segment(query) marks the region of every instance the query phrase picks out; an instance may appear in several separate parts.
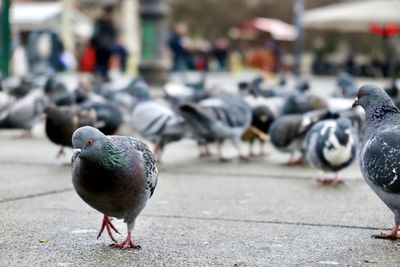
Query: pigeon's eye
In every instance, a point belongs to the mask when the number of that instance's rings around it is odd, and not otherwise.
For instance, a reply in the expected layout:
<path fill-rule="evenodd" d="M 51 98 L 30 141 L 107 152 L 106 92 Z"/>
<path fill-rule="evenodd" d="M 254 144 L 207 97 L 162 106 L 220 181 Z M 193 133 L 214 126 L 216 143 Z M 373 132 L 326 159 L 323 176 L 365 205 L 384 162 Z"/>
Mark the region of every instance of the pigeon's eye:
<path fill-rule="evenodd" d="M 364 91 L 360 91 L 359 93 L 359 97 L 365 96 L 365 92 Z"/>
<path fill-rule="evenodd" d="M 87 141 L 87 145 L 92 145 L 93 143 L 93 139 L 91 138 Z"/>

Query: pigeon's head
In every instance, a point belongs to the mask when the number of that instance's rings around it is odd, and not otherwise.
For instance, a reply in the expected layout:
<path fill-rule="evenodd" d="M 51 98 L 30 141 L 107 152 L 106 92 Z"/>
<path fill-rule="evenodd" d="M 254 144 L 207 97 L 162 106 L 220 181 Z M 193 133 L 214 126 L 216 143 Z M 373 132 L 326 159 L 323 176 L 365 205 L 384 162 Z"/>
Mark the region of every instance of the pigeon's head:
<path fill-rule="evenodd" d="M 359 89 L 357 98 L 353 104 L 353 107 L 360 105 L 362 107 L 366 110 L 377 107 L 390 106 L 394 106 L 394 105 L 391 99 L 383 89 L 375 85 L 364 85 Z"/>
<path fill-rule="evenodd" d="M 338 118 L 336 122 L 337 122 L 338 127 L 339 127 L 344 130 L 351 129 L 352 125 L 350 120 L 348 118 L 344 117 L 339 117 L 341 118 Z"/>
<path fill-rule="evenodd" d="M 74 150 L 74 154 L 72 160 L 73 162 L 76 157 L 83 159 L 94 159 L 101 149 L 102 145 L 104 139 L 105 141 L 105 135 L 97 129 L 89 126 L 85 126 L 78 129 L 73 133 L 72 138 L 72 142 Z"/>

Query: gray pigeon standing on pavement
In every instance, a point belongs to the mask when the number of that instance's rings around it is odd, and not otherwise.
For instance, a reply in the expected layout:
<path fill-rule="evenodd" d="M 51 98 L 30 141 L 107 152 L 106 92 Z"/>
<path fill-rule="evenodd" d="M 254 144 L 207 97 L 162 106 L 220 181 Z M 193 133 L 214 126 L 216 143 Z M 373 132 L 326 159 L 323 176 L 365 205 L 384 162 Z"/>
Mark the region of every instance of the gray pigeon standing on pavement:
<path fill-rule="evenodd" d="M 356 156 L 357 137 L 355 131 L 352 127 L 351 122 L 348 118 L 343 117 L 336 120 L 324 120 L 315 124 L 308 132 L 304 144 L 305 156 L 309 164 L 313 167 L 322 171 L 322 174 L 318 177 L 318 181 L 324 184 L 331 184 L 336 185 L 344 182 L 339 177 L 337 172 L 349 166 L 354 160 Z M 328 179 L 324 178 L 323 172 L 335 172 L 335 179 Z"/>
<path fill-rule="evenodd" d="M 100 237 L 105 228 L 111 239 L 115 242 L 112 246 L 124 249 L 129 248 L 138 249 L 142 248 L 134 242 L 131 237 L 137 217 L 146 205 L 147 201 L 153 194 L 157 183 L 158 173 L 155 156 L 144 143 L 134 138 L 123 136 L 106 136 L 97 129 L 89 126 L 79 128 L 75 131 L 72 137 L 72 141 L 74 149 L 72 175 L 73 184 L 76 191 L 81 198 L 88 204 L 95 209 L 104 214 L 103 222 L 98 237 Z M 125 240 L 118 244 L 112 234 L 112 230 L 118 232 L 111 222 L 110 216 L 121 219 L 127 224 L 128 234 Z"/>
<path fill-rule="evenodd" d="M 360 154 L 360 166 L 364 179 L 371 188 L 386 205 L 391 209 L 394 214 L 395 223 L 392 231 L 388 234 L 384 234 L 372 235 L 376 238 L 391 239 L 399 239 L 397 231 L 400 224 L 400 179 L 398 179 L 400 168 L 400 111 L 394 104 L 389 96 L 380 87 L 373 85 L 364 85 L 359 90 L 358 97 L 353 106 L 359 105 L 366 111 L 366 126 L 365 137 L 362 142 Z"/>
<path fill-rule="evenodd" d="M 239 160 L 247 161 L 248 159 L 242 154 L 240 145 L 241 137 L 251 124 L 252 114 L 251 108 L 241 98 L 236 95 L 230 94 L 225 94 L 218 97 L 209 98 L 196 103 L 189 102 L 180 106 L 180 110 L 187 123 L 191 129 L 193 136 L 197 140 L 199 145 L 205 149 L 205 154 L 208 155 L 208 143 L 213 142 L 217 142 L 219 158 L 222 162 L 227 161 L 222 152 L 222 145 L 225 140 L 230 140 L 237 150 Z"/>

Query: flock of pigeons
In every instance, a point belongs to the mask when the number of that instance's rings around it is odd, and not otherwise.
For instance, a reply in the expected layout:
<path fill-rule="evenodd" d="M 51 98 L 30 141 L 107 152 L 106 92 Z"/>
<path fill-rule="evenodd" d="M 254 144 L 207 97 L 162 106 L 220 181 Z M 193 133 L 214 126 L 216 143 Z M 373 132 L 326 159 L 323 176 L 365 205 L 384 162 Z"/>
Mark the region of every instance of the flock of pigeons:
<path fill-rule="evenodd" d="M 48 139 L 61 147 L 73 147 L 73 184 L 79 196 L 92 207 L 105 215 L 99 237 L 105 229 L 114 243 L 113 231 L 118 232 L 111 222 L 111 217 L 124 219 L 128 227 L 128 236 L 123 242 L 114 246 L 122 248 L 140 248 L 132 239 L 131 234 L 137 217 L 155 190 L 158 175 L 157 164 L 161 159 L 164 148 L 170 143 L 186 138 L 196 140 L 201 157 L 210 156 L 209 145 L 215 143 L 218 148 L 218 156 L 221 161 L 226 161 L 223 152 L 223 141 L 230 140 L 236 149 L 239 160 L 248 161 L 254 154 L 253 143 L 260 142 L 260 154 L 265 154 L 264 145 L 268 139 L 276 149 L 290 154 L 289 165 L 305 161 L 322 172 L 338 172 L 351 164 L 359 152 L 362 173 L 367 182 L 376 193 L 395 214 L 395 225 L 391 234 L 374 236 L 380 238 L 398 238 L 397 232 L 400 222 L 400 180 L 397 173 L 400 169 L 400 111 L 393 102 L 397 96 L 395 86 L 386 90 L 392 95 L 394 100 L 381 88 L 371 85 L 365 85 L 358 90 L 352 78 L 345 73 L 338 76 L 339 91 L 335 96 L 321 97 L 311 94 L 307 81 L 300 81 L 291 89 L 283 78 L 277 85 L 265 88 L 261 77 L 239 83 L 237 94 L 205 89 L 206 79 L 204 74 L 197 83 L 178 84 L 172 83 L 166 85 L 164 101 L 154 98 L 150 93 L 149 86 L 140 78 L 134 79 L 126 88 L 115 90 L 100 84 L 81 82 L 76 90 L 69 92 L 64 84 L 55 77 L 50 77 L 40 86 L 34 83 L 34 79 L 24 79 L 15 87 L 4 82 L 0 94 L 0 128 L 21 128 L 29 130 L 45 115 L 45 128 Z M 114 135 L 123 123 L 128 123 L 144 138 L 154 143 L 154 154 L 142 141 L 129 137 Z M 318 179 L 321 183 L 337 185 L 343 182 L 337 175 L 332 179 L 326 179 L 322 173 Z M 250 143 L 250 151 L 246 155 L 241 149 L 242 141 Z"/>

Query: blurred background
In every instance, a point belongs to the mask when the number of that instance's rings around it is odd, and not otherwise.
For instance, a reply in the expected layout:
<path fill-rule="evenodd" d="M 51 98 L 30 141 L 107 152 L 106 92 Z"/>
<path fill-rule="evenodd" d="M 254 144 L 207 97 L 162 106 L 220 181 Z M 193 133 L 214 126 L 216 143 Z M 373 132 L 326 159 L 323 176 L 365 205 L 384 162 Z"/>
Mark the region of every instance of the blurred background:
<path fill-rule="evenodd" d="M 94 1 L 84 0 L 45 1 L 3 0 L 1 6 L 1 68 L 3 76 L 21 76 L 31 72 L 81 72 L 96 73 L 108 79 L 108 71 L 135 75 L 139 73 L 151 82 L 163 82 L 167 80 L 165 71 L 227 71 L 235 73 L 250 69 L 260 70 L 269 74 L 292 72 L 305 75 L 335 75 L 340 71 L 345 71 L 355 76 L 376 77 L 395 76 L 398 72 L 398 47 L 399 22 L 397 1 L 383 0 L 379 1 L 299 0 L 254 0 L 250 1 L 230 0 L 204 0 L 193 2 L 178 0 L 146 0 Z M 147 75 L 157 73 L 158 78 L 148 79 Z M 102 52 L 93 50 L 101 45 Z"/>
<path fill-rule="evenodd" d="M 50 141 L 58 145 L 71 147 L 71 134 L 80 126 L 89 125 L 99 128 L 105 134 L 136 134 L 153 143 L 160 160 L 166 144 L 188 139 L 196 141 L 200 148 L 199 156 L 209 155 L 208 143 L 216 143 L 220 160 L 224 160 L 221 143 L 230 138 L 240 160 L 246 157 L 241 148 L 241 140 L 253 144 L 254 140 L 267 141 L 270 127 L 274 123 L 285 121 L 285 116 L 296 114 L 298 122 L 306 118 L 312 119 L 305 129 L 303 124 L 297 125 L 299 133 L 290 140 L 273 140 L 272 145 L 293 155 L 295 151 L 304 153 L 303 140 L 308 130 L 318 121 L 346 117 L 351 118 L 353 127 L 359 134 L 363 132 L 364 122 L 362 111 L 351 110 L 351 105 L 359 86 L 366 82 L 373 82 L 383 86 L 396 103 L 400 104 L 399 83 L 397 79 L 399 71 L 400 0 L 346 1 L 320 0 L 311 1 L 303 0 L 201 0 L 197 1 L 169 0 L 107 0 L 19 1 L 1 0 L 1 54 L 0 129 L 23 129 L 27 135 L 32 135 L 32 129 L 40 125 Z M 301 144 L 292 150 L 291 141 Z M 281 127 L 289 129 L 295 123 Z M 215 130 L 214 123 L 222 127 Z"/>

